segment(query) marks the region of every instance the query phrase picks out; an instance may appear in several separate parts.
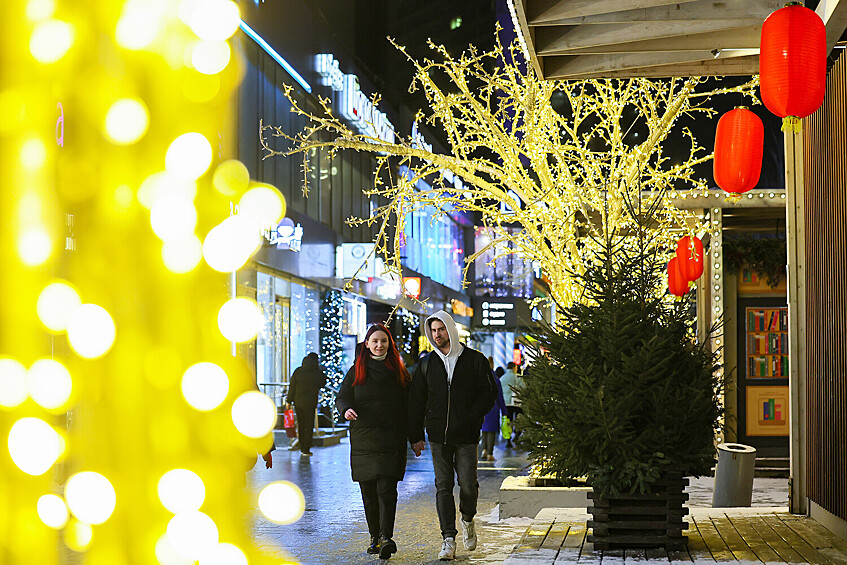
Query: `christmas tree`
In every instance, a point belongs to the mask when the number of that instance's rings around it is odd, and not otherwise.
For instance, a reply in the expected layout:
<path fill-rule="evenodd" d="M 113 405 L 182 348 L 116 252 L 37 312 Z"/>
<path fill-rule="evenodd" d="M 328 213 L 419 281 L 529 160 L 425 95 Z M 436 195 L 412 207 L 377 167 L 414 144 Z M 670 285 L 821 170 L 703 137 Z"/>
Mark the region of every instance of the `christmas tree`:
<path fill-rule="evenodd" d="M 343 352 L 342 333 L 343 300 L 340 291 L 332 289 L 326 292 L 321 305 L 320 318 L 320 350 L 319 355 L 321 368 L 327 377 L 326 386 L 320 390 L 319 406 L 331 408 L 333 420 L 337 419 L 337 411 L 335 407 L 335 398 L 336 392 L 340 387 L 344 374 L 341 366 Z"/>
<path fill-rule="evenodd" d="M 591 485 L 605 494 L 627 491 L 647 492 L 664 468 L 678 467 L 693 475 L 706 474 L 714 462 L 715 434 L 723 411 L 719 402 L 722 387 L 715 353 L 709 350 L 704 339 L 696 340 L 694 323 L 687 297 L 674 301 L 668 296 L 663 272 L 668 251 L 647 236 L 643 226 L 651 221 L 650 214 L 639 213 L 628 207 L 638 227 L 633 234 L 608 233 L 597 244 L 588 268 L 578 276 L 583 292 L 581 299 L 564 310 L 555 328 L 548 325 L 539 330 L 532 363 L 520 394 L 524 411 L 517 424 L 524 432 L 517 445 L 528 450 L 538 471 L 561 479 L 587 476 Z"/>

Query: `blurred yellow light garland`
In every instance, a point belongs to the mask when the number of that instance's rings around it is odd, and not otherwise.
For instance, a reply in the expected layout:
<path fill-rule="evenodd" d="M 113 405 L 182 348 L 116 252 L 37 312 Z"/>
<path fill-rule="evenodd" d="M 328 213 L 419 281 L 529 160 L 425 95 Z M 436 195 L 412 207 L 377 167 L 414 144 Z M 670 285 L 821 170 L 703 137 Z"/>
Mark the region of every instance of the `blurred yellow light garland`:
<path fill-rule="evenodd" d="M 32 0 L 4 2 L 0 8 L 0 160 L 4 173 L 0 179 L 0 291 L 5 300 L 0 312 L 0 557 L 4 565 L 163 563 L 199 559 L 201 563 L 279 563 L 253 547 L 246 524 L 259 501 L 246 495 L 244 472 L 269 445 L 272 414 L 254 398 L 255 381 L 245 364 L 229 355 L 230 344 L 218 326 L 220 306 L 226 301 L 225 277 L 202 261 L 206 234 L 229 218 L 231 204 L 251 188 L 242 164 L 228 160 L 222 168 L 217 157 L 234 153 L 234 93 L 241 73 L 228 41 L 238 28 L 238 6 L 230 0 L 145 1 L 141 0 Z M 248 260 L 261 229 L 257 219 L 242 218 L 236 231 L 247 242 L 233 252 L 208 245 L 226 267 Z M 197 391 L 208 383 L 181 379 L 197 364 L 214 368 L 217 381 L 211 396 Z M 281 199 L 269 202 L 279 217 L 260 217 L 263 222 L 278 221 L 285 208 Z M 244 407 L 264 407 L 253 414 L 232 409 L 237 398 Z M 239 328 L 234 333 L 248 337 L 252 329 Z M 289 514 L 302 512 L 295 499 Z M 267 188 L 257 197 L 267 205 Z"/>

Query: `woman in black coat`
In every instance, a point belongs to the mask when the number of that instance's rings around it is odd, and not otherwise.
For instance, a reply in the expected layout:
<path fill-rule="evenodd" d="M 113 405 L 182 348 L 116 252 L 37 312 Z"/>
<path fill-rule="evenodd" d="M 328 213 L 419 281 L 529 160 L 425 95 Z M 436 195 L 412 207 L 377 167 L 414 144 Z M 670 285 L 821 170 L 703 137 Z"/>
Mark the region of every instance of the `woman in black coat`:
<path fill-rule="evenodd" d="M 352 479 L 360 484 L 365 512 L 371 539 L 368 553 L 378 553 L 381 559 L 388 559 L 397 549 L 392 537 L 397 503 L 397 482 L 404 478 L 407 454 L 406 426 L 409 374 L 402 362 L 395 344 L 388 330 L 381 324 L 375 324 L 367 330 L 363 347 L 359 348 L 354 365 L 345 376 L 336 399 L 338 411 L 350 422 L 351 465 Z"/>
<path fill-rule="evenodd" d="M 326 375 L 320 370 L 318 354 L 312 352 L 303 358 L 302 365 L 295 370 L 291 377 L 286 401 L 293 404 L 296 411 L 298 423 L 299 447 L 303 456 L 311 456 L 315 412 L 318 404 L 319 392 L 326 382 Z"/>

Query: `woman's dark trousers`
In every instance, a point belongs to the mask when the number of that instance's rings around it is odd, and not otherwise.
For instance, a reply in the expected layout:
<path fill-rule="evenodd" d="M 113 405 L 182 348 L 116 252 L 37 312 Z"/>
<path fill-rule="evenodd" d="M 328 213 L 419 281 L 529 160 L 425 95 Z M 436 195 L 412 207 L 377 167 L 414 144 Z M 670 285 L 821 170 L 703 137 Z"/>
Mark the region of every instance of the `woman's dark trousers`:
<path fill-rule="evenodd" d="M 390 539 L 393 535 L 397 501 L 397 480 L 385 478 L 359 482 L 367 522 L 370 535 L 377 538 L 383 536 Z"/>
<path fill-rule="evenodd" d="M 295 404 L 296 416 L 297 414 L 298 428 L 299 448 L 302 453 L 310 452 L 313 442 L 313 430 L 316 406 L 299 406 Z"/>

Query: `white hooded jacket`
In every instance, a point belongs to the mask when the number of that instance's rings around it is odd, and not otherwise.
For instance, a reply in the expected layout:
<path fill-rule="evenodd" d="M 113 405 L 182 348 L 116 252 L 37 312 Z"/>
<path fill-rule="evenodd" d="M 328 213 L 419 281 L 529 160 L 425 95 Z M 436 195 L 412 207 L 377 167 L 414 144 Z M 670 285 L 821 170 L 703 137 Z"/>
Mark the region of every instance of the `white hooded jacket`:
<path fill-rule="evenodd" d="M 452 382 L 453 373 L 458 359 L 465 347 L 460 343 L 458 332 L 455 322 L 449 314 L 443 310 L 439 310 L 427 319 L 424 326 L 426 335 L 435 352 L 440 357 L 444 364 L 447 374 L 448 383 Z M 435 319 L 441 321 L 446 327 L 450 340 L 450 350 L 446 355 L 438 348 L 433 339 L 430 327 L 430 321 Z"/>

